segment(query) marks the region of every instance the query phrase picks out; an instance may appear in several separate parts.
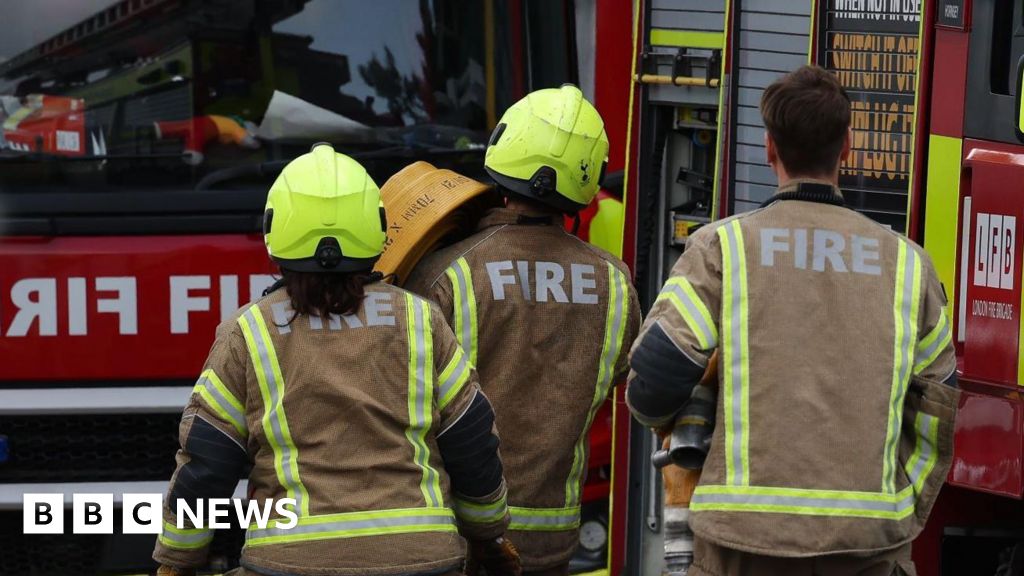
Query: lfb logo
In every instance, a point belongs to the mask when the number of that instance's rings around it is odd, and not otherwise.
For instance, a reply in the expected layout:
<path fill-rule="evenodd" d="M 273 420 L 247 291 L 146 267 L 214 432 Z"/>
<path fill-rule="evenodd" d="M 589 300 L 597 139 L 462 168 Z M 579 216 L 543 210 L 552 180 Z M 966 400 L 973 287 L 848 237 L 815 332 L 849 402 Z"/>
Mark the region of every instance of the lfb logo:
<path fill-rule="evenodd" d="M 976 222 L 975 237 L 974 286 L 1014 290 L 1015 275 L 1016 220 L 1016 216 L 982 213 L 978 213 Z"/>

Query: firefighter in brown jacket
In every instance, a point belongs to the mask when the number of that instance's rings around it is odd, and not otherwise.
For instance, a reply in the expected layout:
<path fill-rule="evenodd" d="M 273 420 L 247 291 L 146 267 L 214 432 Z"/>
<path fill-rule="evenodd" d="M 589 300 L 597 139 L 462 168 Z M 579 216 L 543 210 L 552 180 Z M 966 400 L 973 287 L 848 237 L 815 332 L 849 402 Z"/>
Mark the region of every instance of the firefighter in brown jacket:
<path fill-rule="evenodd" d="M 565 574 L 579 539 L 581 497 L 588 457 L 588 433 L 594 417 L 618 377 L 627 370 L 626 353 L 639 327 L 640 312 L 628 269 L 619 259 L 566 233 L 561 225 L 563 213 L 576 213 L 594 199 L 607 157 L 608 144 L 601 117 L 574 85 L 534 92 L 508 109 L 495 129 L 486 154 L 485 167 L 507 197 L 507 207 L 488 212 L 472 237 L 431 255 L 418 266 L 406 286 L 436 301 L 481 377 L 485 391 L 494 404 L 508 483 L 512 538 L 522 555 L 524 574 Z"/>
<path fill-rule="evenodd" d="M 928 256 L 918 245 L 844 206 L 838 183 L 839 163 L 850 154 L 850 101 L 835 77 L 819 67 L 804 67 L 771 84 L 762 97 L 768 161 L 779 178 L 779 191 L 759 209 L 708 225 L 693 235 L 646 321 L 630 355 L 632 371 L 626 397 L 636 418 L 651 427 L 669 423 L 689 396 L 714 349 L 720 351 L 716 428 L 701 480 L 692 499 L 690 524 L 696 536 L 692 576 L 851 574 L 871 576 L 915 574 L 909 545 L 923 526 L 949 468 L 958 391 L 946 298 Z"/>
<path fill-rule="evenodd" d="M 264 221 L 265 244 L 284 275 L 274 290 L 223 323 L 181 422 L 177 469 L 172 478 L 154 558 L 162 564 L 161 574 L 189 574 L 204 563 L 213 534 L 206 523 L 198 526 L 180 504 L 192 510 L 213 498 L 228 498 L 249 464 L 249 501 L 270 512 L 270 521 L 249 524 L 239 574 L 296 575 L 457 575 L 465 556 L 460 531 L 493 575 L 518 575 L 518 558 L 502 538 L 508 522 L 506 494 L 491 405 L 479 387 L 474 369 L 435 305 L 383 282 L 370 272 L 386 241 L 378 188 L 359 164 L 322 143 L 288 165 L 270 190 Z"/>

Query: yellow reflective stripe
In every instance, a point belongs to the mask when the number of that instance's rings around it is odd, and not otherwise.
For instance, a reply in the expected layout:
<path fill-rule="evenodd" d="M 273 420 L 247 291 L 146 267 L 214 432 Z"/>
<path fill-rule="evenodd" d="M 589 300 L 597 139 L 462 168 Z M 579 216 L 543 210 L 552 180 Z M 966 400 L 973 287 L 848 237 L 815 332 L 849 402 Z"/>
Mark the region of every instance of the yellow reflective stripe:
<path fill-rule="evenodd" d="M 944 308 L 941 307 L 939 321 L 935 328 L 918 344 L 915 358 L 914 375 L 919 374 L 929 367 L 947 347 L 950 343 L 952 339 L 952 330 Z"/>
<path fill-rule="evenodd" d="M 721 346 L 724 400 L 726 463 L 726 482 L 730 485 L 749 485 L 749 356 L 748 327 L 749 315 L 747 285 L 746 258 L 743 235 L 739 220 L 733 220 L 716 230 L 722 247 L 723 265 L 722 340 Z"/>
<path fill-rule="evenodd" d="M 207 369 L 200 377 L 194 387 L 193 392 L 199 396 L 209 408 L 223 420 L 231 424 L 243 439 L 248 437 L 248 431 L 245 418 L 245 410 L 240 401 L 231 393 L 212 369 Z"/>
<path fill-rule="evenodd" d="M 902 424 L 903 405 L 911 374 L 914 350 L 917 340 L 917 321 L 919 313 L 921 274 L 920 258 L 915 249 L 909 247 L 906 241 L 899 240 L 897 267 L 894 286 L 893 319 L 894 324 L 893 367 L 890 397 L 888 408 L 889 412 L 887 433 L 883 452 L 882 491 L 888 493 L 895 493 L 899 436 Z"/>
<path fill-rule="evenodd" d="M 509 530 L 530 531 L 563 531 L 577 529 L 580 525 L 580 506 L 575 506 L 561 508 L 537 508 L 509 507 L 510 521 Z"/>
<path fill-rule="evenodd" d="M 702 350 L 710 350 L 716 347 L 718 343 L 718 333 L 711 315 L 708 309 L 696 293 L 689 281 L 681 277 L 670 278 L 657 299 L 671 302 L 687 325 L 697 338 Z"/>
<path fill-rule="evenodd" d="M 920 495 L 924 485 L 937 463 L 938 455 L 937 447 L 938 441 L 938 430 L 939 418 L 920 412 L 916 415 L 915 422 L 916 439 L 914 451 L 905 466 L 906 472 L 916 495 Z"/>
<path fill-rule="evenodd" d="M 455 514 L 460 520 L 471 523 L 484 524 L 494 523 L 503 520 L 508 511 L 507 502 L 507 495 L 503 494 L 500 499 L 492 503 L 484 504 L 467 501 L 457 497 L 453 497 Z"/>
<path fill-rule="evenodd" d="M 409 426 L 406 431 L 406 436 L 413 447 L 414 462 L 422 471 L 420 486 L 424 499 L 429 507 L 439 508 L 443 506 L 443 496 L 441 491 L 439 474 L 430 464 L 431 455 L 427 442 L 427 433 L 432 427 L 433 405 L 433 374 L 434 370 L 432 336 L 429 303 L 406 292 L 407 337 L 409 349 L 408 402 Z"/>
<path fill-rule="evenodd" d="M 309 499 L 308 492 L 301 481 L 298 468 L 298 450 L 292 439 L 283 407 L 283 399 L 285 392 L 285 385 L 275 349 L 261 312 L 256 304 L 246 310 L 238 320 L 249 350 L 263 399 L 264 411 L 261 422 L 265 435 L 274 455 L 274 464 L 278 480 L 285 489 L 288 497 L 296 500 L 298 513 L 303 516 L 309 514 Z"/>
<path fill-rule="evenodd" d="M 453 512 L 447 508 L 421 508 L 401 509 L 301 517 L 293 528 L 278 528 L 278 522 L 273 522 L 263 529 L 251 524 L 246 535 L 246 546 L 259 546 L 319 540 L 429 532 L 456 532 Z"/>
<path fill-rule="evenodd" d="M 461 390 L 469 379 L 471 371 L 465 354 L 461 347 L 457 345 L 454 355 L 440 375 L 439 378 L 438 396 L 439 394 L 438 407 L 439 411 L 444 410 Z"/>
<path fill-rule="evenodd" d="M 783 513 L 804 515 L 869 518 L 901 520 L 913 514 L 915 506 L 915 497 L 913 486 L 908 486 L 896 494 L 848 491 L 795 489 L 787 488 L 740 486 L 700 486 L 695 491 L 690 508 L 694 511 L 717 511 Z"/>
<path fill-rule="evenodd" d="M 573 463 L 565 487 L 565 507 L 573 507 L 579 504 L 583 478 L 586 464 L 586 452 L 589 438 L 588 433 L 598 410 L 607 397 L 615 376 L 615 371 L 624 343 L 625 326 L 629 311 L 628 281 L 624 273 L 608 262 L 608 286 L 609 294 L 602 350 L 598 366 L 598 375 L 591 404 L 585 424 L 574 446 Z"/>
<path fill-rule="evenodd" d="M 650 34 L 650 45 L 680 47 L 710 49 L 724 49 L 724 32 L 698 32 L 653 28 Z"/>
<path fill-rule="evenodd" d="M 176 549 L 189 550 L 202 548 L 209 544 L 213 538 L 213 534 L 212 530 L 206 529 L 179 529 L 176 525 L 165 520 L 163 523 L 163 529 L 158 538 L 161 544 L 167 547 Z"/>
<path fill-rule="evenodd" d="M 469 356 L 469 361 L 474 367 L 477 363 L 478 353 L 477 303 L 473 288 L 472 275 L 468 263 L 465 258 L 460 258 L 447 269 L 446 273 L 452 283 L 454 302 L 453 300 L 456 339 Z"/>

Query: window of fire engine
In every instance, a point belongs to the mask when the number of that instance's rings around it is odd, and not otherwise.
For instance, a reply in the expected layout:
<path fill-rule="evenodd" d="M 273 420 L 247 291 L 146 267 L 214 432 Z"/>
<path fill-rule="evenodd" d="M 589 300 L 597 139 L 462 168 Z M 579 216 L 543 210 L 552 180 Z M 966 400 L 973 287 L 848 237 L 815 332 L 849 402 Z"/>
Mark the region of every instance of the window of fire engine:
<path fill-rule="evenodd" d="M 1018 62 L 1024 54 L 1024 3 L 1019 0 L 996 0 L 993 12 L 992 42 L 990 68 L 991 93 L 1016 96 Z"/>
<path fill-rule="evenodd" d="M 0 194 L 38 194 L 44 191 L 91 192 L 266 190 L 268 170 L 246 169 L 294 158 L 319 141 L 332 142 L 336 149 L 360 156 L 379 183 L 406 164 L 419 159 L 478 175 L 488 132 L 501 112 L 529 90 L 574 81 L 574 64 L 557 67 L 530 56 L 534 51 L 567 55 L 572 44 L 571 17 L 531 34 L 532 14 L 571 13 L 571 1 L 351 0 L 83 0 L 71 3 L 58 0 L 22 1 L 4 12 L 4 31 L 0 38 Z"/>

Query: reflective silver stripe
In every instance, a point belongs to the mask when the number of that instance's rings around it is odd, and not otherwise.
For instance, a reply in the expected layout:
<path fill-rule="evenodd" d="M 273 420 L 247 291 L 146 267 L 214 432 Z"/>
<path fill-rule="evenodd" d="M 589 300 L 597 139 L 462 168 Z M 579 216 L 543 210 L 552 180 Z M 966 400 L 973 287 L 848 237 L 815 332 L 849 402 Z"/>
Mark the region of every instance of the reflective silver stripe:
<path fill-rule="evenodd" d="M 740 259 L 746 256 L 739 251 L 736 229 L 739 223 L 735 221 L 721 227 L 719 231 L 720 236 L 724 235 L 726 241 L 723 249 L 728 251 L 729 265 L 725 272 L 728 289 L 725 297 L 729 299 L 729 316 L 722 318 L 728 332 L 728 337 L 723 339 L 723 349 L 724 359 L 729 365 L 725 384 L 728 388 L 731 396 L 731 402 L 726 404 L 726 409 L 730 410 L 731 426 L 729 433 L 731 456 L 729 463 L 733 475 L 726 480 L 731 485 L 742 485 L 744 477 L 742 411 L 743 379 L 744 371 L 743 360 L 741 308 L 745 297 L 741 288 L 742 265 Z"/>
<path fill-rule="evenodd" d="M 938 334 L 932 342 L 924 349 L 918 349 L 914 361 L 916 371 L 925 369 L 930 364 L 929 360 L 942 348 L 949 344 L 951 328 L 945 313 L 943 309 L 940 315 L 940 325 Z"/>
<path fill-rule="evenodd" d="M 895 372 L 896 377 L 890 399 L 889 414 L 889 427 L 886 439 L 883 468 L 883 492 L 892 493 L 896 491 L 897 448 L 902 424 L 903 405 L 911 371 L 915 345 L 917 340 L 915 319 L 917 314 L 916 305 L 918 300 L 914 291 L 916 281 L 919 276 L 919 260 L 916 250 L 900 240 L 900 250 L 905 252 L 905 260 L 902 277 L 897 279 L 899 321 L 902 334 L 894 352 Z"/>
<path fill-rule="evenodd" d="M 785 495 L 743 494 L 695 493 L 692 500 L 695 507 L 722 505 L 747 506 L 762 506 L 815 509 L 823 513 L 831 511 L 872 511 L 893 514 L 903 513 L 914 508 L 915 498 L 913 491 L 908 491 L 907 495 L 897 501 L 890 501 L 867 499 L 839 499 Z M 845 516 L 846 514 L 837 513 L 836 516 Z"/>
<path fill-rule="evenodd" d="M 204 375 L 200 377 L 198 383 L 211 395 L 218 405 L 215 407 L 221 410 L 229 416 L 237 427 L 247 432 L 246 420 L 244 414 L 237 409 L 221 392 L 214 384 L 210 378 Z"/>
<path fill-rule="evenodd" d="M 579 504 L 583 473 L 586 463 L 586 451 L 589 431 L 596 413 L 605 400 L 615 376 L 615 368 L 623 345 L 624 333 L 624 316 L 628 307 L 627 298 L 627 280 L 622 272 L 609 263 L 608 268 L 609 291 L 610 295 L 606 319 L 606 329 L 595 391 L 585 425 L 574 447 L 574 459 L 566 487 L 566 506 L 570 507 Z"/>
<path fill-rule="evenodd" d="M 269 396 L 270 401 L 263 417 L 264 428 L 270 427 L 274 442 L 280 452 L 281 464 L 279 471 L 285 479 L 285 487 L 291 496 L 296 499 L 296 511 L 303 511 L 303 489 L 301 489 L 299 479 L 293 475 L 292 466 L 295 456 L 283 432 L 281 420 L 283 408 L 283 400 L 278 391 L 279 384 L 272 368 L 269 347 L 264 333 L 253 315 L 260 312 L 254 304 L 242 315 L 253 336 L 253 340 L 267 386 L 266 392 Z"/>
<path fill-rule="evenodd" d="M 915 486 L 915 490 L 920 490 L 920 483 L 930 471 L 930 467 L 935 464 L 932 461 L 935 456 L 935 444 L 937 440 L 932 433 L 932 426 L 936 417 L 919 412 L 915 425 L 917 434 L 917 447 L 910 463 L 912 467 L 908 472 L 908 477 L 911 484 Z"/>
<path fill-rule="evenodd" d="M 695 303 L 693 300 L 679 284 L 670 281 L 665 287 L 665 291 L 671 291 L 685 307 L 693 321 L 689 326 L 694 332 L 698 332 L 698 338 L 703 342 L 707 343 L 706 349 L 714 349 L 718 344 L 714 327 L 708 325 L 700 307 L 704 307 L 703 303 Z"/>
<path fill-rule="evenodd" d="M 289 529 L 270 527 L 264 529 L 250 528 L 247 532 L 246 537 L 247 541 L 275 537 L 282 537 L 286 540 L 290 536 L 311 535 L 329 535 L 336 537 L 368 536 L 373 535 L 372 531 L 379 530 L 384 533 L 400 532 L 404 528 L 412 528 L 421 526 L 440 525 L 454 526 L 454 521 L 450 514 L 437 513 L 439 514 L 367 518 L 301 524 Z M 372 533 L 361 533 L 368 530 Z"/>
<path fill-rule="evenodd" d="M 171 531 L 165 527 L 161 534 L 162 539 L 173 544 L 190 545 L 202 544 L 211 540 L 213 536 L 212 531 L 204 529 L 188 530 L 184 533 Z"/>
<path fill-rule="evenodd" d="M 443 506 L 438 473 L 430 464 L 430 451 L 426 441 L 426 433 L 432 426 L 433 385 L 432 337 L 428 339 L 429 329 L 429 319 L 425 310 L 429 310 L 427 303 L 408 293 L 405 304 L 412 309 L 411 324 L 412 331 L 409 344 L 413 351 L 410 359 L 414 364 L 413 385 L 410 391 L 410 425 L 408 436 L 414 447 L 415 462 L 423 472 L 421 487 L 428 506 L 436 508 Z"/>
<path fill-rule="evenodd" d="M 443 399 L 447 396 L 449 392 L 467 376 L 468 367 L 465 353 L 458 353 L 458 362 L 454 370 L 448 378 L 442 382 L 439 388 L 439 398 Z"/>
<path fill-rule="evenodd" d="M 472 334 L 473 330 L 473 326 L 476 321 L 470 305 L 470 298 L 476 297 L 472 291 L 472 286 L 466 277 L 462 264 L 463 261 L 457 261 L 450 269 L 454 273 L 457 283 L 455 288 L 460 296 L 461 309 L 457 311 L 461 316 L 461 331 L 457 336 L 460 346 L 471 356 L 471 360 L 475 360 L 474 356 L 475 350 Z"/>
<path fill-rule="evenodd" d="M 509 526 L 509 530 L 532 531 L 554 531 L 569 530 L 579 527 L 580 523 L 579 507 L 563 509 L 535 509 L 515 507 L 509 507 L 511 521 Z"/>
<path fill-rule="evenodd" d="M 488 523 L 501 521 L 504 517 L 507 511 L 506 497 L 502 497 L 501 499 L 493 503 L 487 504 L 480 504 L 464 501 L 457 498 L 454 499 L 454 509 L 457 516 L 462 520 L 479 523 Z"/>

